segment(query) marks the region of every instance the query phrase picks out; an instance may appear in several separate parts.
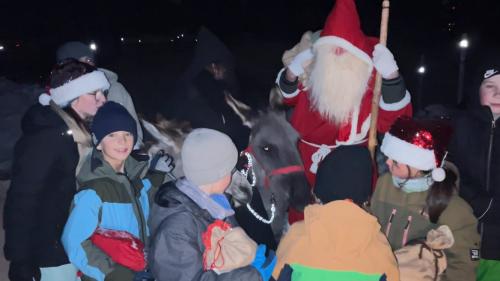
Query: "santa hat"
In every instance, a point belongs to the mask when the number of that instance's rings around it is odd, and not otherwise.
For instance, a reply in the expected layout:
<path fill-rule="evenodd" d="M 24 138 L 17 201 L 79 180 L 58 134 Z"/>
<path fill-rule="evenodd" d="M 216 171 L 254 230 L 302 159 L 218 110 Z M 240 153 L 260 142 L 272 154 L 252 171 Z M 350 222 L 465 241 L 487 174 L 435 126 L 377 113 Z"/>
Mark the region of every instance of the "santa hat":
<path fill-rule="evenodd" d="M 314 46 L 325 44 L 334 44 L 344 49 L 365 62 L 371 67 L 373 66 L 370 54 L 372 54 L 374 47 L 378 41 L 378 39 L 373 37 L 368 37 L 362 32 L 359 18 L 354 0 L 337 0 L 325 23 L 325 25 L 320 35 L 320 38 L 315 42 Z"/>
<path fill-rule="evenodd" d="M 110 89 L 110 84 L 103 72 L 95 69 L 94 71 L 90 72 L 71 80 L 60 86 L 55 88 L 49 88 L 46 93 L 41 94 L 39 97 L 39 103 L 43 105 L 49 105 L 51 100 L 61 107 L 66 107 L 74 100 L 83 95 L 95 92 L 99 90 L 104 91 Z"/>
<path fill-rule="evenodd" d="M 397 119 L 391 128 L 385 135 L 382 143 L 381 150 L 387 157 L 396 161 L 424 171 L 432 170 L 432 180 L 440 182 L 445 179 L 445 172 L 443 166 L 447 153 L 446 148 L 449 142 L 452 131 L 448 123 L 443 120 L 416 120 L 406 117 Z"/>

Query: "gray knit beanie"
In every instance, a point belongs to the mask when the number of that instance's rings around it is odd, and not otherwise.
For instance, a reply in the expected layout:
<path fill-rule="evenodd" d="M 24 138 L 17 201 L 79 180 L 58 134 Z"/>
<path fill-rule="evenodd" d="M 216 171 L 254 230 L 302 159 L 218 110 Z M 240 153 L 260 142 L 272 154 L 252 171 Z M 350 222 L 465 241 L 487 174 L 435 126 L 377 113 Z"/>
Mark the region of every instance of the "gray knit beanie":
<path fill-rule="evenodd" d="M 238 158 L 238 153 L 235 145 L 231 139 L 225 134 L 212 129 L 200 128 L 192 131 L 186 138 L 181 150 L 181 155 L 184 174 L 189 181 L 198 186 L 204 185 L 216 182 L 225 176 L 230 174 L 232 170 L 236 165 Z"/>

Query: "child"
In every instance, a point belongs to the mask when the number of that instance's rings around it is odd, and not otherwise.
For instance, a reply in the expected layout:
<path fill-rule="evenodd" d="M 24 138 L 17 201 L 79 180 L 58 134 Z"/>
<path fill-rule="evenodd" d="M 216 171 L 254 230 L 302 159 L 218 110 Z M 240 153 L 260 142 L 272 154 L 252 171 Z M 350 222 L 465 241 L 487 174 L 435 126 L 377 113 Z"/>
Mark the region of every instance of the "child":
<path fill-rule="evenodd" d="M 322 203 L 308 206 L 305 210 L 305 220 L 292 225 L 286 235 L 282 238 L 277 251 L 278 262 L 272 275 L 279 281 L 292 280 L 376 280 L 399 281 L 400 279 L 396 260 L 386 238 L 382 232 L 376 218 L 361 208 L 368 202 L 371 191 L 372 177 L 372 168 L 370 155 L 366 146 L 340 146 L 333 151 L 320 163 L 313 192 Z"/>
<path fill-rule="evenodd" d="M 393 249 L 397 250 L 403 247 L 409 241 L 424 238 L 430 229 L 434 229 L 441 225 L 447 225 L 451 230 L 455 239 L 455 244 L 445 252 L 448 259 L 448 267 L 441 280 L 475 280 L 475 269 L 477 265 L 479 242 L 480 238 L 476 230 L 477 221 L 473 214 L 471 207 L 461 198 L 457 194 L 455 185 L 456 175 L 443 165 L 446 155 L 446 147 L 451 131 L 445 123 L 438 121 L 418 121 L 407 118 L 397 120 L 384 138 L 381 150 L 388 158 L 387 162 L 390 172 L 379 178 L 371 202 L 371 210 L 378 219 Z"/>
<path fill-rule="evenodd" d="M 149 233 L 147 223 L 151 196 L 163 179 L 163 173 L 151 173 L 148 178 L 140 178 L 148 165 L 148 161 L 138 161 L 129 156 L 138 137 L 134 120 L 124 107 L 114 102 L 107 102 L 97 113 L 92 124 L 92 131 L 95 148 L 91 156 L 83 166 L 78 177 L 81 188 L 74 198 L 73 207 L 62 236 L 62 242 L 70 260 L 83 274 L 82 281 L 90 277 L 98 281 L 111 280 L 132 281 L 138 266 L 142 269 L 145 263 L 144 254 L 141 247 L 133 247 L 145 243 Z M 101 234 L 111 231 L 119 231 L 122 239 L 113 239 Z M 106 245 L 107 251 L 102 246 L 104 240 Z M 130 245 L 122 241 L 130 241 Z"/>
<path fill-rule="evenodd" d="M 469 110 L 454 118 L 455 128 L 450 147 L 450 153 L 454 162 L 460 170 L 461 174 L 460 189 L 460 195 L 471 205 L 478 220 L 481 234 L 481 259 L 477 277 L 477 281 L 488 281 L 499 280 L 500 272 L 500 140 L 500 65 L 492 59 L 498 56 L 495 48 L 495 56 L 487 56 L 488 60 L 476 76 L 477 87 L 471 93 Z"/>

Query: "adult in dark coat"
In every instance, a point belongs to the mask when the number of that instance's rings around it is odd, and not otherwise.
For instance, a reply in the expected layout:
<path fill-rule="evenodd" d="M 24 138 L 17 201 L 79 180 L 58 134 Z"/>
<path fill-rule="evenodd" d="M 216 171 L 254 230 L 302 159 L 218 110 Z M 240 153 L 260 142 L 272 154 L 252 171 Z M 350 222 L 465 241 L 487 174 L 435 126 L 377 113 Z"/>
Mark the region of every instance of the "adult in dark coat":
<path fill-rule="evenodd" d="M 498 279 L 500 272 L 500 143 L 500 64 L 490 63 L 482 69 L 477 77 L 480 81 L 476 85 L 480 84 L 470 99 L 471 108 L 454 119 L 455 123 L 454 134 L 450 147 L 450 155 L 452 162 L 456 164 L 460 172 L 460 194 L 471 206 L 479 222 L 479 230 L 481 234 L 481 248 L 480 255 L 476 252 L 471 252 L 471 258 L 481 258 L 477 280 L 485 281 Z M 476 93 L 479 87 L 479 94 Z"/>
<path fill-rule="evenodd" d="M 188 120 L 193 128 L 209 128 L 221 131 L 229 135 L 236 145 L 239 151 L 244 150 L 248 144 L 250 130 L 242 124 L 241 120 L 234 112 L 225 101 L 225 93 L 229 93 L 238 98 L 239 91 L 234 69 L 234 58 L 225 45 L 212 33 L 203 26 L 197 36 L 197 43 L 192 61 L 180 79 L 173 96 L 168 99 L 162 112 L 167 119 Z"/>
<path fill-rule="evenodd" d="M 69 128 L 68 121 L 76 124 L 82 132 L 86 131 L 84 122 L 91 118 L 106 100 L 103 91 L 110 87 L 103 73 L 91 66 L 74 60 L 70 60 L 57 65 L 51 73 L 49 95 L 41 94 L 40 102 L 29 109 L 22 121 L 23 134 L 15 146 L 12 179 L 7 195 L 4 212 L 5 245 L 4 250 L 5 256 L 10 262 L 9 279 L 13 281 L 29 281 L 54 278 L 58 280 L 73 280 L 67 274 L 72 267 L 68 260 L 60 241 L 63 229 L 67 219 L 71 201 L 77 189 L 75 173 L 79 160 L 79 149 L 74 140 L 75 128 Z M 71 276 L 76 279 L 76 269 Z"/>

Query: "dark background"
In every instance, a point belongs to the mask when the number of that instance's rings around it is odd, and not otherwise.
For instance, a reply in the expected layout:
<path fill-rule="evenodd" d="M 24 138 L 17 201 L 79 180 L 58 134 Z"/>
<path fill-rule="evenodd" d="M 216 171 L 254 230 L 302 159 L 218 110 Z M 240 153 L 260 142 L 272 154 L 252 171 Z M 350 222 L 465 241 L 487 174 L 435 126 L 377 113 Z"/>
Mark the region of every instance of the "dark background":
<path fill-rule="evenodd" d="M 321 0 L 207 0 L 203 1 L 187 0 L 156 1 L 3 1 L 0 13 L 0 43 L 5 49 L 0 52 L 0 75 L 18 82 L 44 84 L 47 75 L 54 62 L 54 53 L 58 45 L 69 40 L 79 40 L 86 43 L 93 41 L 97 43 L 99 64 L 118 73 L 121 81 L 133 96 L 139 111 L 144 112 L 156 111 L 159 105 L 154 104 L 154 98 L 158 95 L 169 95 L 177 77 L 189 62 L 196 32 L 201 25 L 205 25 L 221 38 L 235 55 L 240 79 L 247 101 L 255 104 L 264 103 L 277 72 L 281 67 L 281 56 L 283 51 L 293 46 L 306 30 L 320 30 L 335 1 Z M 485 60 L 494 63 L 498 58 L 500 42 L 499 35 L 500 1 L 463 0 L 393 0 L 391 3 L 388 46 L 395 55 L 402 73 L 416 102 L 422 94 L 422 104 L 440 103 L 452 105 L 456 104 L 456 98 L 460 51 L 457 43 L 465 33 L 470 41 L 466 56 L 465 89 L 467 93 L 477 91 L 477 86 L 472 82 L 477 75 L 477 69 Z M 357 4 L 365 34 L 378 36 L 381 0 L 357 0 Z M 427 70 L 423 77 L 415 71 L 422 62 Z"/>

